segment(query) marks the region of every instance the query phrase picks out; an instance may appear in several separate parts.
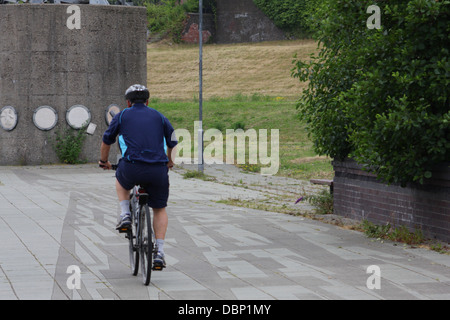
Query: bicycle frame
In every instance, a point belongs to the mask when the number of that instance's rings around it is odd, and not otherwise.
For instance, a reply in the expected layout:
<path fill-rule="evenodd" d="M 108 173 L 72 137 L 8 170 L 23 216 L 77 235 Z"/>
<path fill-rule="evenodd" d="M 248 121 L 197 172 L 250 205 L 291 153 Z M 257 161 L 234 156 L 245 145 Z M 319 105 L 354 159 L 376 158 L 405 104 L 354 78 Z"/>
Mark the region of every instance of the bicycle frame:
<path fill-rule="evenodd" d="M 139 261 L 141 262 L 143 281 L 144 285 L 149 285 L 152 270 L 162 270 L 162 267 L 157 268 L 153 266 L 153 254 L 157 252 L 157 248 L 151 221 L 150 209 L 148 205 L 148 194 L 144 188 L 138 185 L 130 191 L 130 203 L 131 225 L 121 229 L 119 229 L 119 233 L 126 233 L 126 237 L 129 241 L 129 249 L 130 263 L 133 275 L 136 276 L 139 269 Z M 117 170 L 117 165 L 112 165 L 113 170 Z"/>
<path fill-rule="evenodd" d="M 153 271 L 153 263 L 152 259 L 154 253 L 157 248 L 154 239 L 154 235 L 151 224 L 151 219 L 150 210 L 147 203 L 148 201 L 148 195 L 145 189 L 139 186 L 135 186 L 132 190 L 130 196 L 130 202 L 132 222 L 132 226 L 128 232 L 132 234 L 133 225 L 135 226 L 136 234 L 136 240 L 134 243 L 132 238 L 130 244 L 134 246 L 133 251 L 136 253 L 130 252 L 130 259 L 133 265 L 133 258 L 135 264 L 133 269 L 133 275 L 137 274 L 138 265 L 138 260 L 142 261 L 141 262 L 143 281 L 145 285 L 149 285 L 152 269 Z M 140 255 L 139 259 L 137 257 L 138 253 Z"/>

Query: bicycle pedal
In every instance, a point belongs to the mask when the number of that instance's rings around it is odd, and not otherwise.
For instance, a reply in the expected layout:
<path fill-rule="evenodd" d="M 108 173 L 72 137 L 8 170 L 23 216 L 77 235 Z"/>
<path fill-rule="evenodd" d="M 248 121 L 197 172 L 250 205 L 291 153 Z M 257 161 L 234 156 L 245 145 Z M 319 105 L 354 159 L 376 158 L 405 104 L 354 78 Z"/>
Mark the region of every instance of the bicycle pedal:
<path fill-rule="evenodd" d="M 162 271 L 165 267 L 166 266 L 161 266 L 157 265 L 159 266 L 153 266 L 152 270 L 153 269 L 155 271 Z"/>
<path fill-rule="evenodd" d="M 124 228 L 119 228 L 117 229 L 119 233 L 128 233 L 129 229 L 129 227 L 122 227 Z"/>

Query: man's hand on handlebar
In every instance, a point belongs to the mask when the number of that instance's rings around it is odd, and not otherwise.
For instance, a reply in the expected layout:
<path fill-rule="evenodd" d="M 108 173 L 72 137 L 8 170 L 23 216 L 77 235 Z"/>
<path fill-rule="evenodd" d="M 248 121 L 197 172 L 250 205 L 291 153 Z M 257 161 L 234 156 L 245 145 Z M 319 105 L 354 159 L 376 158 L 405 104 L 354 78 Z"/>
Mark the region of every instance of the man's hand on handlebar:
<path fill-rule="evenodd" d="M 105 170 L 111 170 L 112 168 L 112 164 L 108 161 L 104 162 L 100 160 L 98 163 L 100 168 L 103 168 Z"/>

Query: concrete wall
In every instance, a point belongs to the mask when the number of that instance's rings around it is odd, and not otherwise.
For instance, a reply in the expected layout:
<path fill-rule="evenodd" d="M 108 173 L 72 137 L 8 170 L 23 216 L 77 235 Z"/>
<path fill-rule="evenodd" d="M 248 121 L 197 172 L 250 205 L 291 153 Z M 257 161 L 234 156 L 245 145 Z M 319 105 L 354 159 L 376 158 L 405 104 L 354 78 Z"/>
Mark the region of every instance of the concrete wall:
<path fill-rule="evenodd" d="M 404 188 L 395 184 L 387 185 L 378 181 L 374 175 L 361 170 L 361 166 L 353 161 L 335 162 L 333 164 L 335 172 L 335 176 L 333 184 L 334 213 L 346 217 L 359 220 L 366 219 L 374 223 L 382 225 L 389 223 L 393 226 L 406 226 L 412 231 L 418 228 L 428 237 L 450 242 L 450 164 L 445 164 L 436 167 L 433 173 L 433 178 L 429 179 L 422 185 L 412 184 Z"/>
<path fill-rule="evenodd" d="M 99 158 L 99 150 L 102 134 L 106 130 L 105 109 L 111 104 L 118 104 L 124 107 L 124 93 L 127 87 L 135 83 L 146 84 L 147 75 L 146 64 L 146 9 L 137 7 L 80 5 L 80 29 L 68 29 L 67 20 L 73 16 L 73 12 L 67 13 L 68 5 L 24 5 L 5 5 L 0 8 L 0 74 L 0 108 L 10 105 L 17 109 L 19 120 L 17 126 L 11 131 L 6 131 L 0 128 L 0 165 L 37 164 L 55 163 L 59 161 L 50 144 L 58 130 L 67 127 L 66 112 L 71 106 L 78 104 L 86 106 L 91 111 L 91 123 L 96 124 L 97 128 L 93 135 L 88 136 L 83 149 L 82 158 L 93 162 Z M 33 123 L 33 114 L 38 106 L 49 105 L 57 111 L 59 120 L 55 128 L 48 131 L 39 130 Z"/>
<path fill-rule="evenodd" d="M 254 4 L 253 0 L 217 0 L 217 16 L 216 43 L 223 43 L 257 42 L 264 41 L 283 40 L 286 38 L 283 32 Z"/>

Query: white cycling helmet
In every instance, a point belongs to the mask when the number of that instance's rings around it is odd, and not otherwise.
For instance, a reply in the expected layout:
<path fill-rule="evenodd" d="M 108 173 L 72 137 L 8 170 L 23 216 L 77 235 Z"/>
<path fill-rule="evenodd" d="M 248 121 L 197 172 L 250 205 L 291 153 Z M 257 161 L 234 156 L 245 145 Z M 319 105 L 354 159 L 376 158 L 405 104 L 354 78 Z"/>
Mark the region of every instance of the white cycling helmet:
<path fill-rule="evenodd" d="M 134 84 L 127 89 L 125 93 L 125 99 L 130 101 L 132 103 L 142 103 L 146 102 L 149 98 L 150 94 L 148 89 L 144 86 L 139 84 Z"/>

